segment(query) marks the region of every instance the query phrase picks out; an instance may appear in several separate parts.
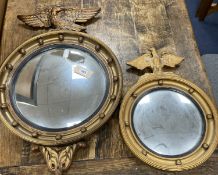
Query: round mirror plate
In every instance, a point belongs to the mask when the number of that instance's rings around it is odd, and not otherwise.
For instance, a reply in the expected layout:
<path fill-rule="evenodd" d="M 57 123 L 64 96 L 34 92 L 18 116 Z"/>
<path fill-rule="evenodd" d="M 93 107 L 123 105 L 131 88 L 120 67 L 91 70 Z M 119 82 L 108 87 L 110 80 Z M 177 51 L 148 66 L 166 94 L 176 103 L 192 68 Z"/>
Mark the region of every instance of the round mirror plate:
<path fill-rule="evenodd" d="M 1 66 L 0 83 L 0 107 L 0 118 L 5 125 L 16 134 L 27 141 L 42 145 L 52 145 L 52 146 L 70 143 L 81 139 L 95 131 L 107 121 L 119 103 L 122 90 L 122 75 L 120 66 L 116 57 L 113 53 L 105 44 L 89 35 L 84 33 L 68 31 L 52 31 L 34 37 L 25 42 L 13 51 Z"/>
<path fill-rule="evenodd" d="M 40 128 L 49 129 L 64 129 L 78 125 L 97 113 L 99 108 L 105 99 L 108 90 L 107 83 L 109 83 L 108 76 L 106 70 L 100 62 L 90 53 L 81 48 L 77 48 L 61 45 L 57 45 L 49 48 L 44 48 L 35 53 L 27 58 L 28 62 L 24 65 L 21 64 L 17 70 L 14 78 L 10 96 L 13 97 L 13 101 L 14 107 L 17 112 L 22 118 L 24 120 Z"/>
<path fill-rule="evenodd" d="M 144 145 L 150 150 L 157 154 L 164 156 L 168 156 L 177 157 L 186 154 L 191 151 L 199 145 L 203 137 L 205 131 L 204 130 L 205 122 L 204 124 L 203 114 L 199 106 L 195 103 L 191 97 L 183 94 L 177 90 L 173 89 L 157 89 L 142 95 L 135 103 L 132 116 L 133 120 L 133 127 L 136 134 L 142 143 Z"/>

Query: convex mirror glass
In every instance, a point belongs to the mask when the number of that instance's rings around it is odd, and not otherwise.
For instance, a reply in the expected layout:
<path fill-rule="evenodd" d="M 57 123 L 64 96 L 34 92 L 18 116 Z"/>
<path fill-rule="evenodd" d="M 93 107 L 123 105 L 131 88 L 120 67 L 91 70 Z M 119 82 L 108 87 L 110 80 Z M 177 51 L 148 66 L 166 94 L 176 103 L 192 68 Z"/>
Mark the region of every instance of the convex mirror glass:
<path fill-rule="evenodd" d="M 135 102 L 132 115 L 133 119 L 133 124 L 134 130 L 136 134 L 142 143 L 150 150 L 154 152 L 163 156 L 170 157 L 177 157 L 188 153 L 198 146 L 200 143 L 204 134 L 205 122 L 203 118 L 203 114 L 199 106 L 195 103 L 191 97 L 181 93 L 177 90 L 173 89 L 157 89 L 142 95 L 136 102 Z"/>
<path fill-rule="evenodd" d="M 13 105 L 16 112 L 20 115 L 22 119 L 44 129 L 62 129 L 78 125 L 94 115 L 101 106 L 108 91 L 108 75 L 101 62 L 94 57 L 91 53 L 80 48 L 72 48 L 68 46 L 61 45 L 57 45 L 49 48 L 45 48 L 29 56 L 25 64 L 20 65 L 13 79 L 13 84 L 10 96 L 13 97 Z"/>

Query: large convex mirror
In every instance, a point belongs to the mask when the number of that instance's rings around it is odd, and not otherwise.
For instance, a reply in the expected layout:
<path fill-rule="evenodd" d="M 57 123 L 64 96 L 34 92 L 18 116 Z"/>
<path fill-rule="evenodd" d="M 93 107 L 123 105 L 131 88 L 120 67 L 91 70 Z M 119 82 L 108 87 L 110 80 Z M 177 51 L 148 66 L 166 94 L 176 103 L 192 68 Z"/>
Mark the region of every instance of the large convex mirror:
<path fill-rule="evenodd" d="M 59 6 L 49 6 L 33 15 L 18 15 L 17 17 L 26 24 L 32 27 L 41 28 L 57 28 L 57 30 L 51 32 L 47 32 L 33 37 L 26 41 L 18 47 L 8 56 L 0 67 L 0 119 L 13 133 L 25 140 L 38 145 L 37 150 L 41 151 L 44 157 L 50 171 L 60 175 L 69 168 L 72 162 L 74 154 L 81 148 L 85 148 L 90 142 L 84 139 L 101 127 L 108 120 L 115 110 L 120 101 L 122 90 L 122 74 L 120 65 L 115 55 L 109 47 L 99 40 L 85 33 L 78 31 L 85 31 L 87 27 L 75 23 L 85 23 L 95 17 L 102 9 L 98 7 L 82 8 L 63 7 Z M 44 18 L 41 21 L 37 16 Z"/>
<path fill-rule="evenodd" d="M 51 48 L 45 48 L 29 56 L 28 60 L 25 64 L 21 64 L 17 71 L 13 80 L 13 85 L 11 91 L 11 97 L 13 97 L 13 104 L 16 112 L 19 113 L 23 120 L 39 127 L 47 129 L 62 129 L 78 125 L 96 113 L 102 104 L 108 89 L 107 85 L 108 79 L 107 73 L 101 62 L 86 50 L 77 48 L 71 48 L 67 46 L 58 45 Z"/>
<path fill-rule="evenodd" d="M 203 118 L 203 114 L 198 105 L 194 102 L 192 98 L 188 96 L 183 94 L 177 90 L 173 89 L 160 89 L 158 90 L 154 90 L 148 93 L 142 95 L 136 102 L 134 106 L 133 115 L 133 123 L 134 129 L 141 142 L 150 150 L 154 152 L 163 156 L 167 156 L 176 157 L 183 155 L 191 151 L 199 145 L 201 141 L 204 134 L 204 127 L 205 123 Z"/>

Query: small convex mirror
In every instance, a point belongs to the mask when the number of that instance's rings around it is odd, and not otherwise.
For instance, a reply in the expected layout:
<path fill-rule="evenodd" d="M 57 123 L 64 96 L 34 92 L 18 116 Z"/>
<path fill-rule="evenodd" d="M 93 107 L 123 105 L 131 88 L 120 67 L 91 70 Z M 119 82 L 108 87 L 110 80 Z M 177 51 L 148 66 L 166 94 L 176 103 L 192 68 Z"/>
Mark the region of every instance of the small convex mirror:
<path fill-rule="evenodd" d="M 95 131 L 105 123 L 109 118 L 118 105 L 121 96 L 122 86 L 122 75 L 120 66 L 116 57 L 113 53 L 105 44 L 89 35 L 84 33 L 60 30 L 46 33 L 31 38 L 16 49 L 9 56 L 1 66 L 0 89 L 0 97 L 1 111 L 0 118 L 9 129 L 22 138 L 30 142 L 41 145 L 40 148 L 44 156 L 50 170 L 60 174 L 70 166 L 72 159 L 74 153 L 78 147 L 83 147 L 86 145 L 78 141 Z"/>
<path fill-rule="evenodd" d="M 215 106 L 206 94 L 202 90 L 192 83 L 172 73 L 162 71 L 163 66 L 174 67 L 180 63 L 183 59 L 183 58 L 169 54 L 163 54 L 160 58 L 155 49 L 151 49 L 151 52 L 129 62 L 127 64 L 140 70 L 150 67 L 153 71 L 153 73 L 143 75 L 139 80 L 126 94 L 123 101 L 120 112 L 120 124 L 121 130 L 124 140 L 135 155 L 143 161 L 159 169 L 171 171 L 179 171 L 193 168 L 207 160 L 215 149 L 217 144 L 217 112 Z"/>

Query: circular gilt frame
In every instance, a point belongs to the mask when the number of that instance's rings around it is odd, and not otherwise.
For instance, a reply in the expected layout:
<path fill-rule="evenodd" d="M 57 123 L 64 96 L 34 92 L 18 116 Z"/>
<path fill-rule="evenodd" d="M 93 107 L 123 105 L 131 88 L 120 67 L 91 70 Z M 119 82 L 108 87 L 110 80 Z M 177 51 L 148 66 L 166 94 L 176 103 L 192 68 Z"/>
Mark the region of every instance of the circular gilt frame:
<path fill-rule="evenodd" d="M 160 74 L 155 74 L 145 75 L 139 79 L 139 80 L 127 93 L 124 98 L 120 111 L 120 124 L 121 132 L 125 142 L 133 153 L 140 159 L 144 162 L 154 167 L 162 170 L 171 171 L 178 171 L 187 170 L 195 167 L 201 164 L 207 160 L 211 155 L 216 148 L 217 144 L 218 128 L 217 114 L 217 110 L 215 106 L 208 96 L 198 87 L 192 83 L 172 73 L 162 73 Z M 175 157 L 166 157 L 156 154 L 148 149 L 143 145 L 135 134 L 133 127 L 131 115 L 133 108 L 134 104 L 140 96 L 150 90 L 163 87 L 166 88 L 173 88 L 178 90 L 187 94 L 192 97 L 194 101 L 198 104 L 203 112 L 204 116 L 205 124 L 205 132 L 201 142 L 194 150 L 184 155 L 179 156 Z"/>
<path fill-rule="evenodd" d="M 25 42 L 13 51 L 7 58 L 1 66 L 0 69 L 1 74 L 0 75 L 0 117 L 4 124 L 14 133 L 27 141 L 32 142 L 38 144 L 51 146 L 58 145 L 66 144 L 71 142 L 76 141 L 94 132 L 106 122 L 112 114 L 116 108 L 120 100 L 122 89 L 122 74 L 120 66 L 118 61 L 116 57 L 110 49 L 105 44 L 98 40 L 84 33 L 68 31 L 53 31 L 33 37 Z M 77 127 L 62 131 L 45 131 L 34 127 L 20 119 L 20 118 L 13 109 L 9 94 L 10 88 L 11 80 L 16 70 L 23 61 L 32 53 L 44 47 L 55 44 L 59 44 L 79 46 L 89 51 L 99 59 L 106 69 L 107 74 L 108 72 L 109 85 L 109 89 L 104 102 L 101 108 L 92 118 Z"/>

